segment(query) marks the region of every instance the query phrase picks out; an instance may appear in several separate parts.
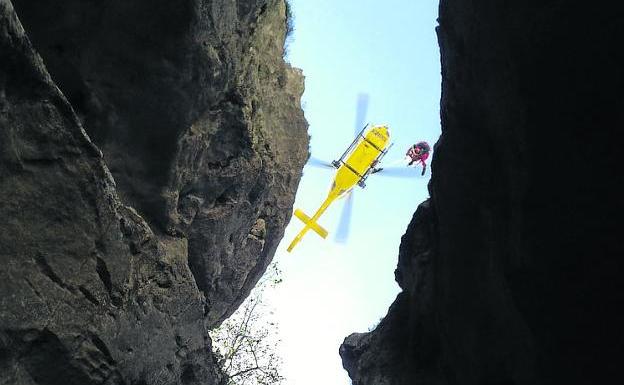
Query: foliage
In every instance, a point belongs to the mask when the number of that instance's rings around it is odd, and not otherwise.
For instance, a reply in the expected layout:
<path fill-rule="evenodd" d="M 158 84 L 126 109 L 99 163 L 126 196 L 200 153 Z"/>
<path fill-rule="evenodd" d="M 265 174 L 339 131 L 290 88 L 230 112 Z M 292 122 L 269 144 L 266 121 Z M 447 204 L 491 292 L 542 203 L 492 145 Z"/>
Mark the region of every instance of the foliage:
<path fill-rule="evenodd" d="M 285 0 L 286 28 L 286 39 L 288 39 L 292 34 L 294 30 L 294 20 L 292 12 L 292 7 L 289 0 Z"/>
<path fill-rule="evenodd" d="M 284 47 L 284 58 L 288 57 L 289 46 L 292 41 L 292 35 L 294 31 L 294 19 L 292 11 L 292 6 L 289 0 L 285 0 L 285 21 L 286 29 Z"/>
<path fill-rule="evenodd" d="M 213 341 L 213 348 L 218 357 L 222 370 L 228 378 L 227 385 L 268 385 L 280 384 L 284 378 L 280 375 L 282 362 L 277 352 L 279 341 L 277 334 L 277 323 L 271 319 L 273 313 L 266 303 L 266 292 L 282 282 L 281 273 L 275 262 L 269 268 L 247 299 L 236 312 L 219 327 L 210 333 Z"/>

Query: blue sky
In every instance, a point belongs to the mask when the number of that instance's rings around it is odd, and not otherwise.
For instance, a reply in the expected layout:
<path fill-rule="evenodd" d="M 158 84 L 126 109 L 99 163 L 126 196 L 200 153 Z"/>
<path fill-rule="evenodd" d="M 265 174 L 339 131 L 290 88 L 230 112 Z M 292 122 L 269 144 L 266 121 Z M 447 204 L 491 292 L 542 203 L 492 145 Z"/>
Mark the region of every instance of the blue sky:
<path fill-rule="evenodd" d="M 291 0 L 295 30 L 287 58 L 294 66 L 302 69 L 306 78 L 302 104 L 308 121 L 312 156 L 328 160 L 337 159 L 353 139 L 356 99 L 361 91 L 370 95 L 367 122 L 375 124 L 387 123 L 391 130 L 394 146 L 384 161 L 388 163 L 402 158 L 408 146 L 423 139 L 433 145 L 439 136 L 440 64 L 436 36 L 437 0 L 392 0 L 383 2 L 368 0 Z M 280 351 L 284 359 L 284 372 L 288 385 L 348 384 L 349 380 L 341 365 L 337 350 L 344 337 L 353 332 L 366 331 L 383 317 L 399 290 L 394 278 L 400 240 L 418 204 L 427 198 L 427 178 L 399 179 L 370 176 L 365 190 L 356 188 L 350 235 L 347 244 L 337 244 L 309 232 L 291 254 L 285 249 L 303 224 L 293 218 L 275 257 L 283 271 L 284 281 L 271 296 L 280 326 Z M 325 197 L 333 177 L 331 170 L 306 168 L 298 192 L 295 205 L 311 216 Z M 343 203 L 338 201 L 318 222 L 333 235 Z"/>

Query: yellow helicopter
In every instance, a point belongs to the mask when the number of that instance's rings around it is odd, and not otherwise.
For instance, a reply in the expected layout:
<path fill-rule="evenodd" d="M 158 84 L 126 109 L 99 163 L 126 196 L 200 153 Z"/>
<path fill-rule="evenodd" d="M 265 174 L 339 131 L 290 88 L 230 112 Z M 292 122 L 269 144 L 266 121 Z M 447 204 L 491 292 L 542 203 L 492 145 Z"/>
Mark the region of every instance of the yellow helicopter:
<path fill-rule="evenodd" d="M 316 212 L 311 218 L 298 208 L 294 213 L 305 225 L 287 248 L 290 253 L 307 232 L 311 229 L 323 238 L 327 238 L 328 232 L 316 222 L 319 218 L 336 199 L 346 196 L 357 185 L 363 188 L 368 175 L 377 171 L 376 166 L 386 154 L 392 145 L 390 141 L 390 129 L 385 125 L 375 125 L 369 128 L 367 124 L 357 135 L 355 139 L 339 159 L 330 163 L 337 171 L 335 177 L 327 197 Z"/>

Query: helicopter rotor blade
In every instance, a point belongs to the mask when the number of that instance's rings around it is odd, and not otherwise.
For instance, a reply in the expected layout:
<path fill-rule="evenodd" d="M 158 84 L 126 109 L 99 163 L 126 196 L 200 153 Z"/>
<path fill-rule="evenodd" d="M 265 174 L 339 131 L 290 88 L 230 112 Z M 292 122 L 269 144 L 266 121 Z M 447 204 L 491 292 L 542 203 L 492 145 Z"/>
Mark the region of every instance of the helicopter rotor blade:
<path fill-rule="evenodd" d="M 369 95 L 365 93 L 359 93 L 357 97 L 356 113 L 356 117 L 354 131 L 355 135 L 359 134 L 362 129 L 366 123 L 365 123 L 368 107 Z"/>
<path fill-rule="evenodd" d="M 428 168 L 424 176 L 421 173 L 422 168 L 418 167 L 411 167 L 407 166 L 405 167 L 391 167 L 383 168 L 379 171 L 372 175 L 376 175 L 397 178 L 426 178 L 428 172 L 429 172 Z"/>
<path fill-rule="evenodd" d="M 345 199 L 338 226 L 335 237 L 335 241 L 339 243 L 345 243 L 348 238 L 351 218 L 352 214 L 353 200 L 353 190 Z"/>
<path fill-rule="evenodd" d="M 310 156 L 305 166 L 309 166 L 321 168 L 334 168 L 334 167 L 331 163 L 315 157 L 311 156 Z"/>

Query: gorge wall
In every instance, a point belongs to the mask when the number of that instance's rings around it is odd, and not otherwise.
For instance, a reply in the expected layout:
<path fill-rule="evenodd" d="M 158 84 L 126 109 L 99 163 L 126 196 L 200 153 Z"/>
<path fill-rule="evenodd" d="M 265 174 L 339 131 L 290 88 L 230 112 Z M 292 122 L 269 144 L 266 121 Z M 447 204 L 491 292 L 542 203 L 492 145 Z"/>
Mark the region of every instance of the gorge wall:
<path fill-rule="evenodd" d="M 212 354 L 208 330 L 230 315 L 247 296 L 271 260 L 291 213 L 294 196 L 308 152 L 307 126 L 300 105 L 304 77 L 283 61 L 287 10 L 284 0 L 105 1 L 101 2 L 0 0 L 0 217 L 0 384 L 216 384 L 224 381 Z"/>
<path fill-rule="evenodd" d="M 491 1 L 441 0 L 438 33 L 442 65 L 441 136 L 434 150 L 429 200 L 419 207 L 402 240 L 396 279 L 403 290 L 377 328 L 369 333 L 356 333 L 346 338 L 340 350 L 344 365 L 355 385 L 478 384 L 489 385 L 622 383 L 624 281 L 622 227 L 624 200 L 620 131 L 624 125 L 624 12 L 615 2 L 593 3 L 550 1 Z"/>

